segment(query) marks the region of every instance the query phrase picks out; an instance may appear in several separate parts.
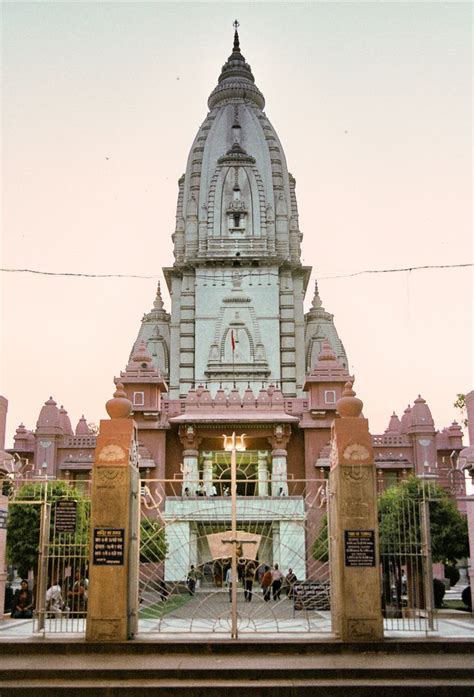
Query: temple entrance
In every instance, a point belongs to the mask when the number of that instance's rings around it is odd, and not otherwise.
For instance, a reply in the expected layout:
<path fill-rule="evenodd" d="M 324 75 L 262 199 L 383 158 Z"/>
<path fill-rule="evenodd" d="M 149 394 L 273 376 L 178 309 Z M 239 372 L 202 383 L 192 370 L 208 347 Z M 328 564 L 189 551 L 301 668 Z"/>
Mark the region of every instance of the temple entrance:
<path fill-rule="evenodd" d="M 237 529 L 237 586 L 235 609 L 239 634 L 298 633 L 326 633 L 331 631 L 329 596 L 329 566 L 327 550 L 315 543 L 325 523 L 326 479 L 306 481 L 296 480 L 289 482 L 289 495 L 284 497 L 255 496 L 255 479 L 237 478 L 237 494 L 235 498 Z M 230 636 L 233 606 L 231 588 L 231 517 L 232 499 L 231 495 L 199 496 L 182 496 L 182 481 L 142 480 L 142 508 L 140 570 L 139 634 L 174 634 L 191 633 Z M 219 481 L 224 487 L 231 484 L 223 475 Z"/>

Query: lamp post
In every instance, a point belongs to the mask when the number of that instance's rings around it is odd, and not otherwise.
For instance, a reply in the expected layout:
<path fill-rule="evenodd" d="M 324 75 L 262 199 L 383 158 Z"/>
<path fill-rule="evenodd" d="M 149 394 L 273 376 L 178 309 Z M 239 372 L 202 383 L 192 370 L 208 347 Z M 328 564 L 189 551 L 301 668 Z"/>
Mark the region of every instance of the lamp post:
<path fill-rule="evenodd" d="M 237 471 L 237 451 L 245 451 L 244 433 L 237 439 L 235 432 L 230 436 L 224 435 L 224 450 L 231 453 L 231 539 L 226 540 L 232 544 L 231 569 L 231 638 L 238 638 L 237 619 L 237 520 L 237 479 L 236 475 Z"/>

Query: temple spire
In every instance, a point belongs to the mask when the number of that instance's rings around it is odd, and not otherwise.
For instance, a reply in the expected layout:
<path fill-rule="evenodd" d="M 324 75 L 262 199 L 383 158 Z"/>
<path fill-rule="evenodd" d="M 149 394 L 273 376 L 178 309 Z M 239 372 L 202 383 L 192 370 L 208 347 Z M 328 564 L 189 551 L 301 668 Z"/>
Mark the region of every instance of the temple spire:
<path fill-rule="evenodd" d="M 233 53 L 240 53 L 240 45 L 238 32 L 238 28 L 240 24 L 237 19 L 233 21 L 234 30 L 235 28 L 234 34 Z"/>
<path fill-rule="evenodd" d="M 156 296 L 154 302 L 154 309 L 158 310 L 162 310 L 164 306 L 161 293 L 161 286 L 160 281 L 158 281 L 157 288 Z"/>
<path fill-rule="evenodd" d="M 322 302 L 319 293 L 318 284 L 316 279 L 315 281 L 314 294 L 312 304 L 312 308 L 317 309 L 322 308 Z"/>

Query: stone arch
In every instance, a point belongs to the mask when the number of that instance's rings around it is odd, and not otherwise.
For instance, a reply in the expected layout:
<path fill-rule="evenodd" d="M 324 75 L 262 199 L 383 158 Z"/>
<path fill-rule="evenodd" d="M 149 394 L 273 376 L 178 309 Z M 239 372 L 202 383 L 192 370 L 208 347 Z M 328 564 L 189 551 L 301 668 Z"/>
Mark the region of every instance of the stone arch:
<path fill-rule="evenodd" d="M 226 328 L 222 336 L 220 344 L 219 357 L 221 362 L 232 362 L 231 336 L 231 332 L 237 333 L 236 344 L 236 350 L 234 358 L 235 362 L 255 362 L 255 342 L 252 334 L 246 325 L 241 324 L 233 326 L 231 325 Z M 245 342 L 243 348 L 239 349 L 238 345 L 241 341 Z"/>

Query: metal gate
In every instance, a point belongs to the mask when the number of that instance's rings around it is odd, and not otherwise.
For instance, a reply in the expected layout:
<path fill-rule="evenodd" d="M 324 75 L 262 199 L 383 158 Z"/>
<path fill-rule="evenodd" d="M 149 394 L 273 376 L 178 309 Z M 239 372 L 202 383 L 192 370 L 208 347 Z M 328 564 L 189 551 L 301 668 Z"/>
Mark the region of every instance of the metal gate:
<path fill-rule="evenodd" d="M 90 502 L 90 482 L 81 481 L 81 492 L 69 481 L 49 480 L 32 480 L 12 489 L 9 496 L 7 542 L 10 552 L 10 561 L 29 558 L 26 552 L 22 555 L 15 553 L 14 544 L 22 544 L 16 536 L 16 526 L 26 526 L 27 540 L 22 541 L 29 545 L 32 564 L 29 570 L 29 583 L 33 598 L 33 615 L 31 619 L 13 617 L 4 628 L 11 634 L 24 635 L 28 632 L 81 634 L 85 631 L 88 585 Z"/>
<path fill-rule="evenodd" d="M 329 566 L 327 546 L 324 541 L 326 518 L 326 479 L 288 480 L 288 495 L 260 496 L 257 491 L 271 490 L 270 485 L 257 487 L 256 477 L 239 477 L 233 490 L 228 470 L 223 469 L 223 476 L 214 482 L 215 495 L 206 495 L 196 487 L 198 493 L 190 493 L 181 480 L 141 480 L 139 630 L 141 634 L 160 633 L 179 635 L 193 633 L 229 636 L 257 633 L 315 633 L 331 631 L 329 599 Z M 232 555 L 236 558 L 236 593 L 232 593 Z M 261 588 L 268 580 L 268 570 L 274 570 L 270 588 L 265 591 Z M 281 573 L 281 586 L 277 581 Z"/>
<path fill-rule="evenodd" d="M 437 617 L 434 605 L 430 529 L 430 502 L 434 500 L 436 494 L 429 481 L 423 481 L 421 488 L 421 496 L 412 496 L 408 490 L 399 493 L 398 505 L 386 511 L 382 509 L 379 514 L 380 524 L 380 543 L 382 582 L 382 603 L 385 629 L 389 631 L 419 631 L 428 632 L 437 630 Z"/>

